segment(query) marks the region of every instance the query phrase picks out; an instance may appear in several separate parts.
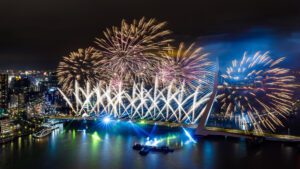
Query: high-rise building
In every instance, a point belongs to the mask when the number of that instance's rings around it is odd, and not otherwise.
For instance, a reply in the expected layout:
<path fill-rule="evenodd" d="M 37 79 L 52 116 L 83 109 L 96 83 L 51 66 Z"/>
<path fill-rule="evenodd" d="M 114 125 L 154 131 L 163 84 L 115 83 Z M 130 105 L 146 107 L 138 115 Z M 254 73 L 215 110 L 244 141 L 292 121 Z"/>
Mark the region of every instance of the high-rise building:
<path fill-rule="evenodd" d="M 6 74 L 0 74 L 0 114 L 5 113 L 8 107 L 8 75 Z"/>

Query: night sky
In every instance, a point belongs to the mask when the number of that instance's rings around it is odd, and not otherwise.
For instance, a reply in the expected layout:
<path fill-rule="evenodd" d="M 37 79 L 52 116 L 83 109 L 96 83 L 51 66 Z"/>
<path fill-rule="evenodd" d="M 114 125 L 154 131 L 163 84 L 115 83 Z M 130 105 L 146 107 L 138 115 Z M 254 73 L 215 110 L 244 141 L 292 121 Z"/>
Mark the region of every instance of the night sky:
<path fill-rule="evenodd" d="M 119 25 L 122 18 L 129 19 L 140 18 L 145 15 L 148 18 L 154 17 L 161 21 L 168 21 L 168 28 L 172 30 L 174 37 L 183 37 L 191 41 L 198 39 L 203 45 L 208 44 L 208 49 L 215 50 L 219 49 L 231 40 L 234 41 L 232 45 L 237 42 L 243 41 L 245 32 L 251 35 L 251 44 L 256 44 L 252 37 L 258 38 L 259 43 L 264 43 L 262 36 L 268 38 L 268 48 L 273 45 L 273 39 L 279 43 L 274 45 L 290 50 L 285 53 L 279 50 L 278 55 L 292 54 L 295 59 L 300 52 L 297 46 L 300 42 L 300 35 L 296 32 L 300 32 L 300 0 L 185 0 L 181 1 L 169 0 L 1 0 L 0 5 L 0 69 L 55 69 L 60 58 L 68 53 L 77 49 L 94 45 L 93 41 L 96 36 L 100 36 L 105 28 L 114 25 Z M 220 50 L 217 55 L 224 55 L 225 61 L 228 54 L 233 54 L 228 52 Z M 282 44 L 280 38 L 284 38 L 288 44 Z M 267 29 L 268 35 L 263 34 Z M 213 49 L 214 46 L 219 44 L 217 48 Z M 296 39 L 295 43 L 290 42 Z M 262 31 L 256 31 L 262 29 Z"/>

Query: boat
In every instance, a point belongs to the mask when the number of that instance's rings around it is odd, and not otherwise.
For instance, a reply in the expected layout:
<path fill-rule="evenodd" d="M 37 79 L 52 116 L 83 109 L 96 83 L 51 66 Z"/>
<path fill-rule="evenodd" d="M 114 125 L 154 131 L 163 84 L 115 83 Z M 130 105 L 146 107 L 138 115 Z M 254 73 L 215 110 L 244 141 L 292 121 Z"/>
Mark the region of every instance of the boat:
<path fill-rule="evenodd" d="M 55 123 L 50 122 L 48 123 L 43 123 L 42 125 L 42 129 L 39 131 L 33 134 L 33 137 L 36 138 L 40 138 L 44 137 L 48 135 L 54 130 L 59 129 L 59 125 L 56 125 L 60 123 L 59 122 L 55 122 Z"/>
<path fill-rule="evenodd" d="M 51 131 L 55 130 L 52 128 L 46 127 L 48 128 L 45 128 L 37 132 L 32 135 L 34 138 L 42 138 L 47 136 L 53 132 Z"/>
<path fill-rule="evenodd" d="M 155 146 L 143 145 L 139 144 L 135 143 L 137 144 L 134 144 L 132 148 L 135 150 L 139 151 L 139 154 L 144 156 L 148 154 L 150 151 L 157 152 L 161 152 L 166 154 L 172 152 L 174 152 L 174 149 L 172 149 L 167 146 L 159 146 L 161 147 Z"/>

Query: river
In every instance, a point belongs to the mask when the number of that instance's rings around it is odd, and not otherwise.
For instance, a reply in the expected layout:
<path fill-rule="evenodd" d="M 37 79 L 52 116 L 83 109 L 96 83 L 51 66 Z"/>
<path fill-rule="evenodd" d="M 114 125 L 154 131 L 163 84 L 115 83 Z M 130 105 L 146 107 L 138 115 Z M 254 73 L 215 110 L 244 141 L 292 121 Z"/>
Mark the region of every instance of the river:
<path fill-rule="evenodd" d="M 49 136 L 42 139 L 35 139 L 31 136 L 21 138 L 8 144 L 0 145 L 0 168 L 3 169 L 92 169 L 176 169 L 211 169 L 218 168 L 222 169 L 227 168 L 234 169 L 251 168 L 255 169 L 264 168 L 277 168 L 286 169 L 291 168 L 295 169 L 300 168 L 300 158 L 299 147 L 280 143 L 270 142 L 266 142 L 257 147 L 250 146 L 244 139 L 218 138 L 201 138 L 197 139 L 197 143 L 193 143 L 184 132 L 182 128 L 176 129 L 161 129 L 156 126 L 150 126 L 144 127 L 133 123 L 123 122 L 124 124 L 115 124 L 105 125 L 101 124 L 91 127 L 92 126 L 65 125 L 56 130 Z M 151 152 L 146 156 L 142 156 L 131 148 L 135 142 L 142 143 L 146 141 L 148 136 L 152 139 L 158 140 L 159 144 L 166 144 L 176 149 L 175 152 L 167 154 Z"/>

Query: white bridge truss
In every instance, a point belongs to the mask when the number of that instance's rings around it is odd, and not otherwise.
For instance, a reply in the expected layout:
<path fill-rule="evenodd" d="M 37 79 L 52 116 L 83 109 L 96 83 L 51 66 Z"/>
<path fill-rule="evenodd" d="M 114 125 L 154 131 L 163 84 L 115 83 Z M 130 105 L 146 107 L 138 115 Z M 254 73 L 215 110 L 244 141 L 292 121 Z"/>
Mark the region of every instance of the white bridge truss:
<path fill-rule="evenodd" d="M 126 90 L 121 87 L 114 87 L 111 85 L 105 85 L 99 82 L 98 86 L 91 90 L 88 81 L 85 88 L 80 88 L 76 82 L 75 89 L 72 96 L 68 97 L 62 90 L 58 89 L 68 105 L 76 115 L 91 115 L 92 112 L 96 115 L 107 114 L 116 118 L 139 119 L 143 119 L 159 121 L 178 122 L 176 123 L 194 124 L 198 121 L 205 110 L 211 95 L 211 89 L 204 89 L 200 86 L 196 88 L 193 92 L 186 92 L 184 84 L 180 86 L 172 84 L 164 87 L 159 87 L 157 80 L 153 88 L 147 88 L 142 84 L 133 84 L 132 88 Z"/>

